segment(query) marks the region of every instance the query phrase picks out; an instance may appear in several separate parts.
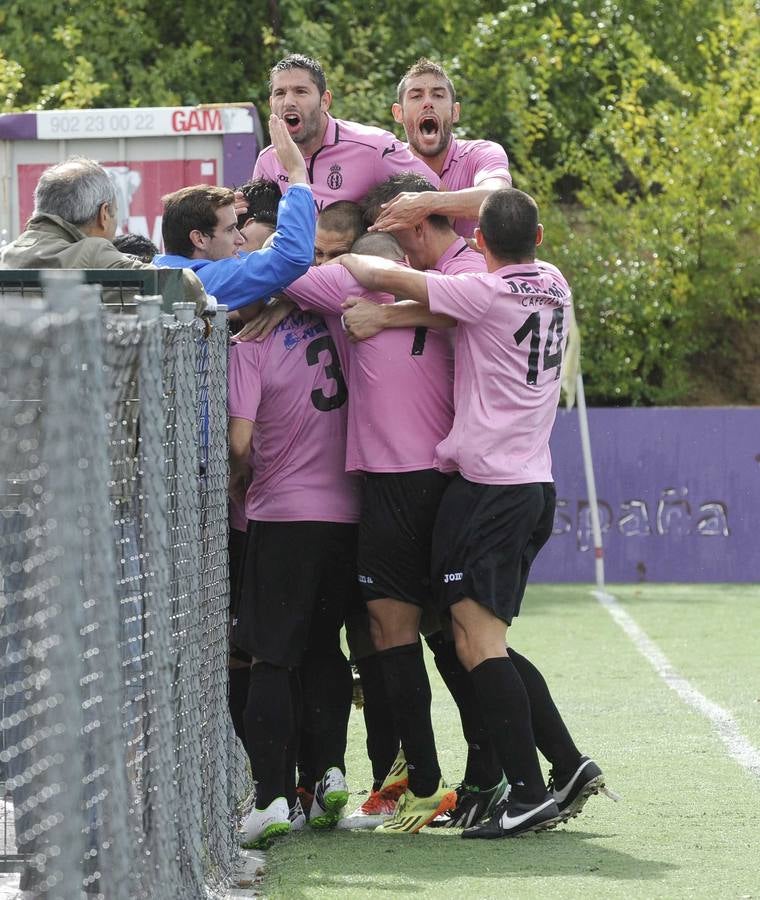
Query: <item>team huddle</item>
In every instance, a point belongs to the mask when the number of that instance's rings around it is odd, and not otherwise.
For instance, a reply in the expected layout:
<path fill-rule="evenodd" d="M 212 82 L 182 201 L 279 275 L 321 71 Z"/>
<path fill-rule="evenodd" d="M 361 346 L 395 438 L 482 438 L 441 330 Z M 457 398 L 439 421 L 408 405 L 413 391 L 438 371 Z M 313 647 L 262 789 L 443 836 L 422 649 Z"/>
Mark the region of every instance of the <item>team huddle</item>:
<path fill-rule="evenodd" d="M 273 66 L 270 83 L 272 145 L 261 152 L 243 202 L 217 209 L 218 225 L 199 234 L 200 254 L 166 247 L 191 259 L 207 290 L 238 311 L 240 332 L 231 346 L 229 376 L 232 610 L 229 710 L 250 759 L 256 790 L 239 827 L 243 847 L 264 846 L 276 836 L 305 827 L 372 827 L 385 834 L 415 833 L 427 825 L 462 828 L 464 838 L 497 838 L 553 827 L 575 815 L 605 783 L 598 765 L 578 750 L 537 667 L 506 643 L 507 628 L 519 611 L 531 563 L 552 532 L 555 502 L 548 442 L 557 408 L 570 290 L 558 268 L 535 258 L 543 234 L 533 198 L 512 188 L 506 153 L 495 142 L 456 140 L 451 131 L 460 113 L 453 86 L 439 65 L 420 59 L 400 81 L 392 115 L 406 130 L 407 145 L 386 131 L 332 118 L 324 73 L 316 61 L 295 54 Z M 468 760 L 456 790 L 442 780 L 431 719 L 431 694 L 421 635 L 459 711 Z M 351 662 L 361 681 L 373 786 L 360 808 L 343 819 L 349 795 L 345 775 L 346 734 L 354 684 Z M 280 278 L 265 295 L 225 291 L 219 275 L 203 278 L 227 252 L 220 241 L 225 228 Z M 539 767 L 538 750 L 552 766 L 548 786 Z M 245 255 L 233 253 L 227 267 L 241 269 Z M 344 626 L 352 663 L 340 646 Z M 176 256 L 155 261 L 177 266 Z"/>
<path fill-rule="evenodd" d="M 265 846 L 276 836 L 303 828 L 372 827 L 385 834 L 416 833 L 426 826 L 458 827 L 465 839 L 507 837 L 550 828 L 578 814 L 590 796 L 605 788 L 599 766 L 577 748 L 538 669 L 507 642 L 507 632 L 521 605 L 532 562 L 552 532 L 555 504 L 549 449 L 571 309 L 571 290 L 558 268 L 535 257 L 543 236 L 535 200 L 512 187 L 507 155 L 497 143 L 453 137 L 460 111 L 453 85 L 440 65 L 421 59 L 402 76 L 391 112 L 406 133 L 407 143 L 380 129 L 333 118 L 324 72 L 316 60 L 293 54 L 272 67 L 270 79 L 270 139 L 242 192 L 208 185 L 189 186 L 164 197 L 163 253 L 143 263 L 114 249 L 116 198 L 106 172 L 92 160 L 73 159 L 45 171 L 35 192 L 35 212 L 24 234 L 0 254 L 3 267 L 132 268 L 148 265 L 182 268 L 188 291 L 196 290 L 199 308 L 215 299 L 229 308 L 236 330 L 229 358 L 230 527 L 231 603 L 229 709 L 249 758 L 256 789 L 242 813 L 239 836 L 243 847 Z M 457 788 L 445 784 L 438 761 L 422 638 L 458 710 L 467 761 Z M 355 687 L 352 664 L 360 679 L 373 783 L 364 803 L 349 816 L 345 765 L 348 719 Z M 539 751 L 551 766 L 548 784 L 541 773 Z M 341 649 L 344 627 L 351 659 Z"/>

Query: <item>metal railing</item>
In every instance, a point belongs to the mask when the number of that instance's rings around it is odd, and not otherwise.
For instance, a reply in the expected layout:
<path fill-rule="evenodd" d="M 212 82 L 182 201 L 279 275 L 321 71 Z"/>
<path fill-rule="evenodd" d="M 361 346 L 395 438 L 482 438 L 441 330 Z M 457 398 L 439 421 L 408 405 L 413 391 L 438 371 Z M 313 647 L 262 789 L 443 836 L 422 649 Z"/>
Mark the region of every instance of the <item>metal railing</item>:
<path fill-rule="evenodd" d="M 232 731 L 226 705 L 228 637 L 226 379 L 227 333 L 223 310 L 209 336 L 188 304 L 175 304 L 171 315 L 161 312 L 162 298 L 132 299 L 135 315 L 102 308 L 98 288 L 77 283 L 68 272 L 46 272 L 42 297 L 0 294 L 0 780 L 5 802 L 0 814 L 0 867 L 22 867 L 21 886 L 30 896 L 68 900 L 81 894 L 113 900 L 201 898 L 223 890 L 237 861 L 233 806 L 248 788 L 243 753 Z"/>
<path fill-rule="evenodd" d="M 161 296 L 162 311 L 170 314 L 174 303 L 184 301 L 182 269 L 159 268 L 155 269 L 108 269 L 86 270 L 14 269 L 0 269 L 0 297 L 11 294 L 29 298 L 43 297 L 43 286 L 51 271 L 64 272 L 86 284 L 98 285 L 102 288 L 101 301 L 104 306 L 124 312 L 136 312 L 135 296 Z"/>

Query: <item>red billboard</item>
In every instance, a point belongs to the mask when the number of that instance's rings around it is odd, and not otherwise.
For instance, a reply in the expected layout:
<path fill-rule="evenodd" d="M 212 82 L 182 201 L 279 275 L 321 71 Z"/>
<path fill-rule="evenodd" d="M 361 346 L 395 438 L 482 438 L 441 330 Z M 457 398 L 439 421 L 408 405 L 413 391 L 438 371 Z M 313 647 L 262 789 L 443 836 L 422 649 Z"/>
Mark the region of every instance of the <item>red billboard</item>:
<path fill-rule="evenodd" d="M 188 160 L 135 161 L 127 163 L 101 162 L 113 181 L 116 193 L 119 219 L 118 234 L 126 232 L 141 234 L 149 238 L 162 250 L 161 230 L 162 214 L 161 197 L 182 187 L 195 184 L 218 184 L 219 180 L 216 160 Z M 33 192 L 42 173 L 50 164 L 23 164 L 18 166 L 19 212 L 19 231 L 22 231 L 26 222 L 33 212 Z"/>

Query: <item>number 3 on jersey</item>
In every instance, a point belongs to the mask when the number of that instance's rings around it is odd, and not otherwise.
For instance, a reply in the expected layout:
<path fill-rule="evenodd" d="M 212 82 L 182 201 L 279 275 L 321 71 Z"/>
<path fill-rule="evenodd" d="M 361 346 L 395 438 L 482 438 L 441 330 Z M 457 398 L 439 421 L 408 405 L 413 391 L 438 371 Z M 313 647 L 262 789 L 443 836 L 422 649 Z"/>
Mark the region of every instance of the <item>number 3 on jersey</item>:
<path fill-rule="evenodd" d="M 311 402 L 318 411 L 330 411 L 340 407 L 347 401 L 348 393 L 334 342 L 329 335 L 322 335 L 309 343 L 306 348 L 306 361 L 309 366 L 320 365 L 320 355 L 323 351 L 329 354 L 329 360 L 324 367 L 324 375 L 336 383 L 335 391 L 327 396 L 321 388 L 315 388 L 311 393 Z"/>
<path fill-rule="evenodd" d="M 541 341 L 541 321 L 540 312 L 536 311 L 529 316 L 513 336 L 518 347 L 529 334 L 530 336 L 530 346 L 526 379 L 527 385 L 536 385 L 538 377 L 539 354 Z M 562 359 L 563 321 L 564 309 L 560 307 L 554 310 L 546 335 L 543 353 L 542 372 L 556 367 L 555 380 L 559 378 Z"/>

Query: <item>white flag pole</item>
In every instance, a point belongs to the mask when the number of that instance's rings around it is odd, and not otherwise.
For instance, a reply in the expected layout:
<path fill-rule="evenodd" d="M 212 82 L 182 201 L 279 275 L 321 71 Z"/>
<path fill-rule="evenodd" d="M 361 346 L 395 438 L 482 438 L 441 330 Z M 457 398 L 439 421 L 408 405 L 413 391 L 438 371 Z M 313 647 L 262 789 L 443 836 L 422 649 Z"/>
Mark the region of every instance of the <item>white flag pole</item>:
<path fill-rule="evenodd" d="M 595 566 L 595 578 L 597 587 L 603 591 L 605 584 L 603 550 L 599 512 L 591 448 L 583 379 L 582 373 L 579 367 L 576 378 L 576 396 L 583 461 L 591 518 Z"/>

